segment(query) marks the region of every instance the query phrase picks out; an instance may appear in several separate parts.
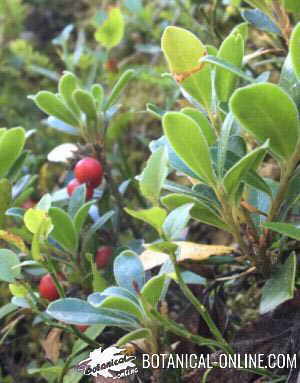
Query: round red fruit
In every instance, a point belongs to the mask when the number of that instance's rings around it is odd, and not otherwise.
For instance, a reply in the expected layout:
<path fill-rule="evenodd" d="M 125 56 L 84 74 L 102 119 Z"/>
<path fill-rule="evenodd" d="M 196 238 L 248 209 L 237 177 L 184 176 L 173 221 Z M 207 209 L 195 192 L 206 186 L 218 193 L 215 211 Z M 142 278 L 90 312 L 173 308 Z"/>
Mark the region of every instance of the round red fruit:
<path fill-rule="evenodd" d="M 98 268 L 104 268 L 108 265 L 113 252 L 112 248 L 109 246 L 103 246 L 98 249 L 96 254 L 95 261 Z"/>
<path fill-rule="evenodd" d="M 28 199 L 28 200 L 24 202 L 21 206 L 22 208 L 27 209 L 34 208 L 37 203 L 37 202 L 31 199 Z"/>
<path fill-rule="evenodd" d="M 94 158 L 90 157 L 85 157 L 76 164 L 74 171 L 76 179 L 81 183 L 86 183 L 91 186 L 96 187 L 101 184 L 103 176 L 103 170 L 102 166 L 100 162 Z"/>
<path fill-rule="evenodd" d="M 78 187 L 82 185 L 77 179 L 73 179 L 68 183 L 67 188 L 67 192 L 70 197 Z M 86 185 L 86 200 L 90 200 L 93 196 L 94 191 L 94 187 L 90 185 Z"/>
<path fill-rule="evenodd" d="M 50 274 L 47 274 L 41 278 L 39 285 L 39 290 L 40 296 L 50 301 L 53 301 L 59 298 L 59 294 L 57 289 Z"/>
<path fill-rule="evenodd" d="M 117 73 L 119 69 L 118 66 L 118 62 L 117 60 L 112 58 L 113 59 L 108 59 L 105 64 L 105 69 L 110 72 L 115 73 Z"/>

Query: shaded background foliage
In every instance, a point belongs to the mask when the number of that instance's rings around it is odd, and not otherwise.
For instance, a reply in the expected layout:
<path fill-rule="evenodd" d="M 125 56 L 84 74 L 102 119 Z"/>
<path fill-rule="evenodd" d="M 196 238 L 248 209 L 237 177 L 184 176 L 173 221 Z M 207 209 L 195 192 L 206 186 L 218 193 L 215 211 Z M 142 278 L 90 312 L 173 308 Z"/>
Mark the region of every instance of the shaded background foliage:
<path fill-rule="evenodd" d="M 185 106 L 187 102 L 183 99 L 173 79 L 165 75 L 167 68 L 160 51 L 160 39 L 163 31 L 168 25 L 175 24 L 191 30 L 207 44 L 219 46 L 232 27 L 243 20 L 236 5 L 248 6 L 244 2 L 211 0 L 204 1 L 166 0 L 126 0 L 119 4 L 125 19 L 125 34 L 120 44 L 108 52 L 95 40 L 95 33 L 110 6 L 117 4 L 110 1 L 82 0 L 0 0 L 0 80 L 1 84 L 0 101 L 0 126 L 23 126 L 27 131 L 34 130 L 27 144 L 30 153 L 23 172 L 39 174 L 32 196 L 37 201 L 43 193 L 54 191 L 63 184 L 67 171 L 65 167 L 47 162 L 47 154 L 59 143 L 76 141 L 71 136 L 58 133 L 44 124 L 41 120 L 44 116 L 26 96 L 36 93 L 41 89 L 56 91 L 58 79 L 64 70 L 72 70 L 87 84 L 100 81 L 108 90 L 126 68 L 136 68 L 137 77 L 126 90 L 122 100 L 122 111 L 114 118 L 111 131 L 111 145 L 109 157 L 113 164 L 114 175 L 121 180 L 132 178 L 139 172 L 148 154 L 148 143 L 160 135 L 160 121 L 146 111 L 146 104 L 150 102 L 164 110 L 175 109 Z M 27 369 L 30 362 L 34 364 L 44 357 L 40 353 L 39 330 L 31 325 L 31 321 L 22 319 L 16 328 L 11 347 L 0 350 L 0 357 L 6 370 L 14 372 L 12 376 L 3 375 L 2 382 L 9 383 L 19 381 L 23 383 L 32 382 L 33 378 L 27 378 Z M 248 55 L 263 47 L 266 51 L 260 54 L 260 60 L 248 64 L 247 69 L 255 75 L 270 69 L 272 78 L 276 79 L 287 48 L 283 37 L 272 38 L 268 33 L 252 29 L 248 47 Z M 227 243 L 230 239 L 217 236 L 216 230 L 193 224 L 190 230 L 192 238 L 200 241 Z M 245 295 L 235 292 L 236 298 L 232 304 L 232 311 L 245 309 Z M 255 318 L 256 302 L 252 301 L 254 295 L 259 294 L 255 289 L 248 292 L 251 304 L 245 320 Z M 171 292 L 171 300 L 178 311 L 186 306 Z M 143 205 L 144 200 L 131 199 L 129 194 L 129 205 Z M 225 321 L 220 303 L 218 309 L 220 322 Z M 146 228 L 145 239 L 152 240 L 150 231 Z M 0 299 L 6 300 L 6 292 L 1 290 Z M 67 353 L 70 343 L 63 346 Z M 108 344 L 111 333 L 106 333 Z M 34 382 L 45 381 L 36 377 Z M 24 353 L 24 343 L 29 351 Z M 74 62 L 74 51 L 77 58 Z M 235 322 L 240 325 L 239 318 Z"/>

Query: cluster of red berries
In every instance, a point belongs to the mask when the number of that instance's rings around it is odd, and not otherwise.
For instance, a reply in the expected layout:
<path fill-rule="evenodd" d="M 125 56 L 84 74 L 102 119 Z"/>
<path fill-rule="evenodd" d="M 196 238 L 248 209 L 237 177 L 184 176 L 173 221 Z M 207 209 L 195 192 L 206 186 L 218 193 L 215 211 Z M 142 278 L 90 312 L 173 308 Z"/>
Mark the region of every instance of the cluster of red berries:
<path fill-rule="evenodd" d="M 85 157 L 77 163 L 74 169 L 75 178 L 70 181 L 67 186 L 67 192 L 70 197 L 78 187 L 82 184 L 86 184 L 86 199 L 89 200 L 93 197 L 94 189 L 101 184 L 103 177 L 103 169 L 101 163 L 93 157 Z"/>

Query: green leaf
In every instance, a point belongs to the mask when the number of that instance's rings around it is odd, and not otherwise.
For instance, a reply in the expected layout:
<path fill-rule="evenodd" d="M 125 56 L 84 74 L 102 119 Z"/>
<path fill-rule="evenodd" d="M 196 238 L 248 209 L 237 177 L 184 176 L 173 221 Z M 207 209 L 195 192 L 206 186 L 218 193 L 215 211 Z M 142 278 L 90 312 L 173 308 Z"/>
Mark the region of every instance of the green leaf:
<path fill-rule="evenodd" d="M 212 67 L 207 63 L 198 71 L 186 77 L 184 80 L 180 81 L 178 80 L 184 97 L 188 100 L 188 102 L 197 106 L 195 107 L 201 106 L 207 111 L 211 110 L 212 96 L 212 80 L 211 82 L 212 74 Z M 203 65 L 202 58 L 201 60 L 200 60 Z"/>
<path fill-rule="evenodd" d="M 300 81 L 297 77 L 293 68 L 291 57 L 291 54 L 289 54 L 286 59 L 283 65 L 281 72 L 279 85 L 290 95 L 296 104 L 299 110 L 300 104 Z"/>
<path fill-rule="evenodd" d="M 204 56 L 201 60 L 201 62 L 205 63 L 205 62 L 213 64 L 225 70 L 234 74 L 250 83 L 255 83 L 256 81 L 254 78 L 248 75 L 244 72 L 238 67 L 224 60 L 217 57 L 210 55 L 206 55 L 208 56 Z"/>
<path fill-rule="evenodd" d="M 134 252 L 129 250 L 124 250 L 121 254 L 117 256 L 114 262 L 114 275 L 117 282 L 119 286 L 127 289 L 131 292 L 136 293 L 135 287 L 141 289 L 145 282 L 145 275 L 143 265 L 139 258 Z"/>
<path fill-rule="evenodd" d="M 24 129 L 20 127 L 15 127 L 17 128 L 12 128 L 2 133 L 0 137 L 0 177 L 5 176 L 10 169 L 21 153 L 23 149 L 25 142 L 25 133 Z"/>
<path fill-rule="evenodd" d="M 204 179 L 211 185 L 215 184 L 216 180 L 212 165 L 208 144 L 201 130 L 195 121 L 190 117 L 178 112 L 167 112 L 163 118 L 163 125 L 164 131 L 171 145 L 177 154 L 184 162 L 195 174 Z"/>
<path fill-rule="evenodd" d="M 26 227 L 31 233 L 35 234 L 39 231 L 41 226 L 43 222 L 48 221 L 49 225 L 48 235 L 51 229 L 51 222 L 48 217 L 46 211 L 35 208 L 31 208 L 26 211 L 24 215 L 24 222 Z"/>
<path fill-rule="evenodd" d="M 27 210 L 24 216 L 24 221 L 25 225 L 30 232 L 34 234 L 32 241 L 31 251 L 33 259 L 37 261 L 42 259 L 40 252 L 40 243 L 45 241 L 53 228 L 52 222 L 45 210 L 41 210 L 36 208 L 32 208 Z M 48 198 L 44 198 L 44 202 L 42 198 L 41 206 L 48 208 L 48 202 L 49 202 Z"/>
<path fill-rule="evenodd" d="M 87 91 L 80 89 L 74 90 L 73 97 L 76 103 L 82 112 L 86 115 L 88 120 L 92 123 L 96 123 L 94 122 L 97 121 L 97 113 L 95 101 L 92 95 Z"/>
<path fill-rule="evenodd" d="M 273 0 L 246 0 L 244 1 L 253 7 L 253 8 L 257 8 L 266 13 L 270 10 L 269 9 L 268 3 Z"/>
<path fill-rule="evenodd" d="M 140 177 L 139 182 L 140 187 L 141 191 L 145 198 L 149 199 L 154 205 L 157 205 L 160 193 L 168 173 L 167 163 L 168 159 L 167 152 L 164 147 L 161 147 L 154 152 L 153 152 L 147 162 L 147 164 Z"/>
<path fill-rule="evenodd" d="M 61 366 L 52 366 L 48 364 L 47 364 L 43 366 L 45 367 L 39 368 L 29 368 L 28 370 L 28 374 L 32 375 L 35 374 L 41 374 L 42 377 L 49 383 L 53 383 L 60 375 L 63 369 L 63 367 Z"/>
<path fill-rule="evenodd" d="M 105 298 L 102 302 L 100 306 L 102 308 L 114 309 L 118 308 L 117 309 L 131 315 L 135 316 L 140 322 L 143 321 L 143 313 L 140 307 L 127 298 L 123 297 L 112 296 Z"/>
<path fill-rule="evenodd" d="M 3 227 L 5 214 L 6 212 L 9 208 L 12 201 L 12 188 L 10 182 L 6 179 L 4 178 L 0 180 L 0 227 Z"/>
<path fill-rule="evenodd" d="M 159 234 L 161 234 L 164 221 L 167 215 L 166 211 L 163 209 L 159 207 L 152 207 L 152 208 L 135 211 L 127 208 L 123 209 L 130 215 L 147 223 L 156 229 Z"/>
<path fill-rule="evenodd" d="M 242 36 L 238 34 L 231 34 L 224 40 L 218 52 L 218 58 L 227 62 L 241 69 L 244 55 L 244 40 Z M 216 90 L 219 101 L 223 102 L 227 102 L 235 88 L 237 80 L 237 76 L 232 72 L 218 66 L 216 69 L 216 73 L 215 82 Z"/>
<path fill-rule="evenodd" d="M 79 325 L 92 325 L 97 324 L 129 328 L 135 328 L 139 325 L 132 318 L 132 317 L 114 310 L 101 308 L 95 308 L 88 303 L 78 298 L 66 298 L 57 300 L 51 303 L 50 304 L 47 309 L 47 314 L 56 319 L 65 323 Z"/>
<path fill-rule="evenodd" d="M 209 65 L 202 66 L 198 61 L 207 53 L 206 48 L 198 38 L 191 32 L 185 29 L 173 26 L 169 26 L 165 30 L 162 37 L 162 49 L 168 63 L 170 70 L 185 91 L 195 100 L 202 104 L 207 110 L 210 106 L 211 100 L 211 71 Z"/>
<path fill-rule="evenodd" d="M 256 170 L 259 165 L 262 161 L 265 155 L 268 148 L 268 142 L 266 144 L 252 151 L 245 156 L 239 161 L 230 169 L 228 171 L 224 177 L 223 182 L 226 190 L 229 196 L 232 196 L 237 190 L 241 182 L 244 178 L 246 173 L 250 170 Z"/>
<path fill-rule="evenodd" d="M 9 179 L 13 182 L 17 181 L 21 175 L 25 165 L 27 159 L 29 155 L 29 152 L 27 151 L 23 151 L 18 157 L 12 166 L 7 174 L 7 178 Z M 25 137 L 26 139 L 26 135 L 25 133 Z"/>
<path fill-rule="evenodd" d="M 102 333 L 106 326 L 105 325 L 101 325 L 97 324 L 89 327 L 88 328 L 85 332 L 85 335 L 94 340 L 95 339 Z M 72 350 L 72 354 L 76 354 L 88 347 L 87 343 L 81 339 L 77 339 L 74 344 Z"/>
<path fill-rule="evenodd" d="M 19 277 L 21 273 L 21 269 L 18 267 L 14 267 L 20 264 L 18 256 L 13 252 L 11 250 L 5 249 L 1 249 L 0 252 L 0 280 L 3 281 L 8 282 L 10 283 L 15 282 L 15 278 Z"/>
<path fill-rule="evenodd" d="M 190 117 L 197 123 L 206 139 L 209 146 L 214 144 L 216 140 L 216 136 L 214 131 L 205 115 L 197 109 L 189 107 L 187 107 L 183 109 L 182 108 L 181 112 L 186 115 Z"/>
<path fill-rule="evenodd" d="M 19 308 L 18 307 L 11 303 L 8 303 L 0 307 L 0 320 L 1 320 L 6 316 L 15 311 Z"/>
<path fill-rule="evenodd" d="M 163 136 L 162 138 L 157 141 L 159 141 L 159 145 L 165 146 L 167 149 L 168 156 L 169 160 L 169 164 L 172 168 L 189 176 L 193 178 L 198 178 L 203 181 L 203 179 L 195 174 L 182 160 L 175 152 L 170 143 L 168 142 L 167 137 Z"/>
<path fill-rule="evenodd" d="M 101 292 L 107 288 L 108 284 L 108 283 L 106 279 L 103 274 L 104 274 L 102 270 L 101 272 L 97 267 L 96 263 L 94 261 L 93 257 L 91 257 L 91 265 L 92 277 L 92 281 L 93 291 L 96 292 Z"/>
<path fill-rule="evenodd" d="M 99 84 L 94 84 L 91 89 L 92 94 L 96 102 L 97 108 L 103 109 L 102 108 L 104 97 L 104 91 L 103 87 Z"/>
<path fill-rule="evenodd" d="M 94 201 L 89 201 L 80 207 L 77 211 L 73 219 L 74 225 L 77 232 L 79 234 L 88 216 L 88 213 L 91 206 L 93 205 Z"/>
<path fill-rule="evenodd" d="M 147 103 L 146 106 L 146 110 L 154 116 L 159 119 L 165 114 L 165 110 L 152 103 Z"/>
<path fill-rule="evenodd" d="M 271 19 L 270 17 L 259 9 L 249 10 L 251 9 L 247 9 L 241 13 L 244 19 L 248 22 L 252 24 L 257 28 L 264 31 L 272 33 L 281 34 L 280 30 L 277 26 Z"/>
<path fill-rule="evenodd" d="M 80 134 L 79 129 L 75 128 L 70 125 L 65 123 L 62 121 L 52 116 L 51 116 L 46 119 L 45 124 L 61 132 L 75 136 L 79 136 Z"/>
<path fill-rule="evenodd" d="M 125 24 L 123 16 L 119 7 L 114 6 L 110 8 L 107 19 L 103 23 L 95 32 L 95 39 L 102 44 L 106 48 L 110 49 L 119 44 L 123 38 L 124 32 Z"/>
<path fill-rule="evenodd" d="M 291 178 L 289 182 L 288 189 L 285 195 L 285 208 L 290 209 L 295 205 L 298 204 L 300 196 L 299 192 L 300 186 L 300 175 L 299 173 L 300 169 L 298 168 L 297 168 L 294 173 L 293 177 Z"/>
<path fill-rule="evenodd" d="M 286 223 L 276 222 L 272 222 L 268 223 L 265 223 L 264 226 L 265 227 L 283 235 L 297 240 L 300 240 L 300 228 L 299 228 L 295 225 Z"/>
<path fill-rule="evenodd" d="M 229 228 L 222 220 L 217 214 L 216 212 L 202 202 L 199 201 L 195 198 L 186 195 L 176 194 L 169 194 L 161 199 L 163 204 L 169 209 L 175 209 L 180 206 L 186 204 L 192 203 L 193 207 L 190 212 L 192 218 L 199 221 L 216 227 L 223 230 L 230 232 Z"/>
<path fill-rule="evenodd" d="M 300 3 L 294 0 L 284 0 L 284 5 L 287 10 L 294 13 L 300 13 Z"/>
<path fill-rule="evenodd" d="M 180 273 L 183 280 L 186 284 L 189 284 L 206 285 L 206 279 L 195 273 L 188 270 L 184 271 L 183 271 Z M 173 273 L 169 273 L 168 276 L 178 283 L 178 281 L 176 273 L 175 272 Z M 216 258 L 213 256 L 209 258 L 209 260 L 212 258 Z M 221 256 L 221 258 L 225 257 L 226 256 Z"/>
<path fill-rule="evenodd" d="M 254 135 L 258 140 L 263 142 L 270 138 L 270 149 L 277 155 L 285 159 L 289 159 L 291 155 L 295 150 L 299 135 L 299 129 L 298 112 L 296 106 L 290 97 L 280 88 L 274 84 L 266 83 L 251 85 L 240 89 L 235 92 L 230 101 L 232 112 L 244 128 Z"/>
<path fill-rule="evenodd" d="M 104 111 L 108 110 L 111 106 L 115 104 L 124 89 L 128 83 L 133 77 L 135 73 L 136 72 L 132 69 L 128 69 L 123 73 L 122 74 L 114 86 L 103 108 Z"/>
<path fill-rule="evenodd" d="M 61 78 L 58 86 L 59 92 L 62 96 L 67 106 L 71 109 L 74 114 L 79 115 L 80 111 L 73 98 L 73 93 L 78 87 L 78 80 L 76 76 L 73 73 L 69 72 L 65 72 L 63 76 Z"/>
<path fill-rule="evenodd" d="M 128 343 L 131 343 L 137 340 L 146 338 L 151 339 L 152 337 L 151 331 L 149 329 L 145 328 L 141 328 L 133 331 L 125 335 L 118 340 L 116 344 L 119 348 L 120 347 Z"/>
<path fill-rule="evenodd" d="M 202 43 L 194 34 L 189 31 L 185 29 L 173 26 L 168 26 L 165 30 L 162 36 L 161 44 L 163 53 L 164 53 L 170 69 L 173 74 L 180 74 L 191 71 L 198 67 L 199 67 L 199 59 L 206 54 L 206 48 Z"/>
<path fill-rule="evenodd" d="M 261 314 L 264 314 L 270 311 L 275 309 L 277 306 L 286 301 L 293 298 L 294 294 L 295 285 L 296 267 L 296 255 L 292 253 L 285 262 L 286 263 L 280 265 L 277 270 L 273 273 L 271 277 L 266 283 L 262 290 L 262 296 L 259 309 Z"/>
<path fill-rule="evenodd" d="M 84 240 L 82 245 L 82 249 L 86 249 L 87 246 L 89 242 L 97 231 L 103 226 L 107 223 L 107 222 L 115 213 L 113 210 L 109 211 L 103 215 L 89 228 L 85 235 Z"/>
<path fill-rule="evenodd" d="M 290 50 L 291 59 L 294 71 L 298 78 L 299 80 L 300 78 L 300 54 L 299 50 L 300 42 L 300 23 L 298 23 L 294 29 L 291 36 L 289 48 Z"/>
<path fill-rule="evenodd" d="M 243 38 L 246 43 L 246 41 L 248 37 L 249 25 L 246 21 L 235 26 L 233 30 L 231 31 L 231 35 L 241 35 Z"/>
<path fill-rule="evenodd" d="M 10 293 L 14 296 L 19 297 L 24 297 L 28 295 L 28 291 L 26 287 L 19 283 L 10 283 L 9 286 Z"/>
<path fill-rule="evenodd" d="M 72 112 L 59 98 L 59 97 L 52 93 L 47 91 L 41 91 L 36 94 L 33 98 L 33 100 L 38 107 L 44 112 L 50 116 L 52 116 L 59 120 L 60 120 L 69 125 L 76 127 L 80 124 L 79 123 L 76 117 Z"/>
<path fill-rule="evenodd" d="M 220 137 L 218 141 L 217 162 L 218 175 L 221 176 L 223 175 L 229 148 L 230 140 L 234 127 L 234 117 L 232 113 L 230 113 L 232 112 L 228 113 L 223 123 L 221 128 Z"/>
<path fill-rule="evenodd" d="M 180 236 L 183 230 L 187 225 L 190 218 L 191 217 L 190 212 L 193 207 L 193 203 L 189 203 L 180 206 L 173 210 L 167 217 L 164 222 L 163 226 L 163 230 L 168 240 L 174 240 L 179 239 Z"/>
<path fill-rule="evenodd" d="M 72 252 L 76 250 L 78 245 L 78 237 L 74 225 L 72 221 L 66 212 L 60 208 L 54 207 L 49 210 L 49 215 L 52 221 L 54 227 L 51 233 L 51 237 L 57 241 L 64 249 Z"/>
<path fill-rule="evenodd" d="M 86 196 L 86 186 L 87 185 L 83 184 L 76 188 L 71 197 L 69 201 L 68 208 L 68 213 L 71 218 L 74 218 L 79 210 L 84 205 Z"/>
<path fill-rule="evenodd" d="M 101 291 L 101 296 L 110 296 L 123 297 L 128 299 L 132 301 L 133 303 L 138 304 L 139 304 L 139 299 L 138 301 L 136 293 L 134 294 L 128 290 L 124 288 L 117 286 L 111 286 L 107 288 L 102 292 Z"/>
<path fill-rule="evenodd" d="M 143 287 L 141 291 L 142 296 L 143 296 L 152 307 L 156 308 L 161 298 L 161 297 L 164 287 L 166 277 L 165 274 L 161 274 L 153 277 L 149 280 L 147 282 Z"/>
<path fill-rule="evenodd" d="M 52 203 L 52 199 L 51 195 L 47 193 L 42 197 L 35 207 L 35 209 L 40 210 L 47 212 L 50 208 Z"/>
<path fill-rule="evenodd" d="M 258 210 L 266 214 L 268 213 L 270 206 L 272 199 L 271 201 L 270 195 L 267 195 L 267 194 L 255 189 L 250 189 L 247 201 L 248 202 Z M 254 222 L 257 229 L 261 231 L 261 224 L 266 220 L 266 216 L 259 214 L 253 213 L 255 214 L 251 214 L 252 219 Z"/>

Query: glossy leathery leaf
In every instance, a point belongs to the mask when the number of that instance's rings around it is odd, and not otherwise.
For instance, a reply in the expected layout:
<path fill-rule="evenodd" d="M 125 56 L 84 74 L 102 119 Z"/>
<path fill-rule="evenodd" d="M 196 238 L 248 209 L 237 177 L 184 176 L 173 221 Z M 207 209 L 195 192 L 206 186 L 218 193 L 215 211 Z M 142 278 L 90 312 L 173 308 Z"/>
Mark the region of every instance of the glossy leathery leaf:
<path fill-rule="evenodd" d="M 299 135 L 299 129 L 298 112 L 294 102 L 281 88 L 276 85 L 268 83 L 260 83 L 262 84 L 251 85 L 240 89 L 235 92 L 231 99 L 231 109 L 233 113 L 242 126 L 256 137 L 259 141 L 263 142 L 269 139 L 271 151 L 281 158 L 289 159 L 292 154 L 295 150 Z"/>
<path fill-rule="evenodd" d="M 191 117 L 179 112 L 167 112 L 163 118 L 163 128 L 169 142 L 177 154 L 193 172 L 206 180 L 210 184 L 215 184 L 216 178 L 212 166 L 212 162 L 207 141 L 198 125 Z"/>
<path fill-rule="evenodd" d="M 218 58 L 223 60 L 241 69 L 244 55 L 244 40 L 242 36 L 238 34 L 230 34 L 223 42 L 218 52 Z M 215 84 L 218 97 L 219 101 L 223 102 L 227 102 L 235 88 L 237 80 L 237 76 L 233 73 L 221 67 L 217 67 L 216 70 Z"/>

